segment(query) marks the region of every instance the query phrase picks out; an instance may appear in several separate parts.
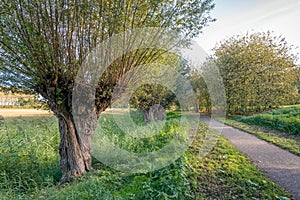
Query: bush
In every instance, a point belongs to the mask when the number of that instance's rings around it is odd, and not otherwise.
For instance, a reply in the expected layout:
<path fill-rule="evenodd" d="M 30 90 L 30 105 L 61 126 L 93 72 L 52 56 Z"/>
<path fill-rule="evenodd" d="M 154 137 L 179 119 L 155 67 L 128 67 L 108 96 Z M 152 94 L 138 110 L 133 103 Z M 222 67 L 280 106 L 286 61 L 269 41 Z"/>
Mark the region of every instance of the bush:
<path fill-rule="evenodd" d="M 251 125 L 256 125 L 275 129 L 293 135 L 300 135 L 300 107 L 291 107 L 289 108 L 284 108 L 270 111 L 260 114 L 258 114 L 246 117 L 233 117 L 234 120 L 242 122 Z"/>

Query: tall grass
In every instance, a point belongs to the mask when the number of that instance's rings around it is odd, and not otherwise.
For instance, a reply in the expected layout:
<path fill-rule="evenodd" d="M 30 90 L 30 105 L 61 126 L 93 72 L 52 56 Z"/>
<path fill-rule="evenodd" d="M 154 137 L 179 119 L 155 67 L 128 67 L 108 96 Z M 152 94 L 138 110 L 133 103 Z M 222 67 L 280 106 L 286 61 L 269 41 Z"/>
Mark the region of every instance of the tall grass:
<path fill-rule="evenodd" d="M 59 180 L 61 175 L 58 164 L 59 162 L 58 150 L 59 136 L 57 126 L 57 120 L 53 117 L 48 118 L 43 117 L 41 118 L 17 118 L 5 120 L 1 120 L 0 139 L 1 164 L 0 171 L 0 182 L 1 192 L 0 199 L 29 199 L 36 198 L 65 199 L 66 197 L 76 199 L 182 199 L 191 198 L 192 195 L 186 174 L 188 170 L 183 156 L 179 157 L 173 164 L 153 172 L 133 175 L 124 173 L 117 171 L 94 160 L 91 172 L 81 179 L 76 180 L 73 184 L 63 186 L 58 194 L 55 187 L 59 186 Z M 160 148 L 165 144 L 173 137 L 178 126 L 178 118 L 168 122 L 164 129 L 149 139 L 142 139 L 138 141 L 131 137 L 126 136 L 114 122 L 112 116 L 104 114 L 105 121 L 100 121 L 111 141 L 117 144 L 121 147 L 130 151 L 137 152 L 153 151 Z M 142 125 L 141 119 L 135 119 Z"/>
<path fill-rule="evenodd" d="M 201 123 L 192 147 L 172 164 L 155 171 L 146 173 L 130 174 L 113 169 L 94 159 L 92 170 L 81 178 L 77 179 L 72 184 L 59 185 L 59 180 L 61 175 L 58 164 L 59 160 L 58 150 L 59 137 L 57 126 L 57 120 L 53 117 L 44 117 L 40 118 L 18 118 L 1 120 L 0 129 L 0 163 L 0 186 L 1 190 L 0 199 L 93 199 L 183 199 L 284 199 L 289 195 L 265 177 L 241 154 L 223 139 L 218 142 L 214 150 L 205 158 L 200 158 L 198 152 L 201 146 L 204 135 L 203 134 L 208 127 Z M 173 137 L 186 135 L 178 130 L 179 121 L 178 117 L 181 113 L 169 114 L 167 122 L 163 124 L 163 129 L 150 137 L 137 139 L 131 136 L 126 135 L 124 131 L 118 127 L 111 115 L 104 114 L 100 123 L 111 142 L 129 151 L 136 152 L 143 152 L 154 151 L 166 145 Z M 143 128 L 147 126 L 141 119 L 140 113 L 130 113 L 136 117 L 134 121 Z"/>
<path fill-rule="evenodd" d="M 3 196 L 23 198 L 28 194 L 40 190 L 41 188 L 53 186 L 57 184 L 61 175 L 58 165 L 58 153 L 57 155 L 58 143 L 57 124 L 54 117 L 42 117 L 38 119 L 34 118 L 29 118 L 25 119 L 21 118 L 17 118 L 5 120 L 1 120 L 0 129 L 0 184 L 1 192 Z"/>

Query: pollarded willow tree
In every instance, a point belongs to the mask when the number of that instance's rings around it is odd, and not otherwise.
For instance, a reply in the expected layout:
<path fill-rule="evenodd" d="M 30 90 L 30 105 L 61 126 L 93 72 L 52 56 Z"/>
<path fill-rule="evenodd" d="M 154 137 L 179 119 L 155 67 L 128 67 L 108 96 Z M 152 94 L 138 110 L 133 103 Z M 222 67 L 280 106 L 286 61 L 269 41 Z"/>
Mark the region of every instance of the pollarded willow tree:
<path fill-rule="evenodd" d="M 214 54 L 212 58 L 220 71 L 226 91 L 227 103 L 227 114 L 250 114 L 254 112 L 259 112 L 285 104 L 294 103 L 297 93 L 295 83 L 296 76 L 295 72 L 297 57 L 293 52 L 293 46 L 289 46 L 284 37 L 280 36 L 274 36 L 272 32 L 247 34 L 243 36 L 235 36 L 218 44 L 214 49 Z"/>
<path fill-rule="evenodd" d="M 116 33 L 146 27 L 156 27 L 179 31 L 185 42 L 198 35 L 203 27 L 214 20 L 209 15 L 214 6 L 213 0 L 170 1 L 158 0 L 131 1 L 115 0 L 7 0 L 0 0 L 0 67 L 1 85 L 12 86 L 28 89 L 44 97 L 57 118 L 59 123 L 60 139 L 59 153 L 61 157 L 60 166 L 62 173 L 62 182 L 68 182 L 74 178 L 82 175 L 91 168 L 91 144 L 93 128 L 87 124 L 82 124 L 84 131 L 79 132 L 76 128 L 72 111 L 72 101 L 73 89 L 76 75 L 80 67 L 85 60 L 88 53 L 100 43 L 106 40 Z M 141 51 L 136 50 L 120 57 L 112 63 L 99 80 L 96 90 L 94 108 L 97 118 L 111 103 L 113 89 L 120 77 L 129 70 L 141 64 L 150 62 L 157 54 L 159 50 L 145 49 Z"/>
<path fill-rule="evenodd" d="M 182 88 L 186 85 L 185 81 L 189 80 L 191 69 L 186 60 L 180 57 L 173 54 L 164 54 L 164 56 L 161 56 L 161 59 L 155 60 L 164 67 L 169 66 L 172 68 L 168 69 L 161 69 L 161 65 L 157 65 L 158 68 L 156 69 L 162 73 L 166 70 L 168 74 L 163 75 L 161 84 L 157 83 L 153 84 L 145 84 L 138 88 L 131 97 L 129 102 L 131 107 L 135 108 L 143 112 L 144 122 L 150 122 L 158 120 L 162 120 L 166 119 L 166 110 L 171 108 L 171 106 L 180 109 L 187 109 L 179 106 L 182 106 L 176 97 L 176 94 L 188 92 L 188 88 Z M 168 82 L 173 82 L 172 90 L 163 84 Z M 193 99 L 189 99 L 189 101 L 193 101 Z M 173 73 L 170 71 L 173 70 Z"/>

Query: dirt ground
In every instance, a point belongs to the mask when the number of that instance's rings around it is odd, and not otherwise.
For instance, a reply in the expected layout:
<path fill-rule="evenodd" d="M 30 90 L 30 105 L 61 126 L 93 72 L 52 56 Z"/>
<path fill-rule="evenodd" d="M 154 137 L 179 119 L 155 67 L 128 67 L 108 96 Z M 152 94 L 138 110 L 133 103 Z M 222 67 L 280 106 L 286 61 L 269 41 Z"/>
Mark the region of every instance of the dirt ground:
<path fill-rule="evenodd" d="M 49 116 L 53 115 L 52 112 L 46 111 L 46 110 L 28 109 L 0 109 L 0 118 L 1 116 L 5 118 L 13 117 L 17 117 L 24 116 L 22 117 L 33 116 Z"/>
<path fill-rule="evenodd" d="M 0 108 L 0 119 L 1 117 L 1 116 L 5 118 L 22 117 L 47 116 L 52 116 L 53 114 L 53 112 L 44 110 L 30 109 L 8 109 Z M 129 110 L 123 109 L 108 109 L 104 112 L 107 114 L 115 114 L 122 113 Z"/>

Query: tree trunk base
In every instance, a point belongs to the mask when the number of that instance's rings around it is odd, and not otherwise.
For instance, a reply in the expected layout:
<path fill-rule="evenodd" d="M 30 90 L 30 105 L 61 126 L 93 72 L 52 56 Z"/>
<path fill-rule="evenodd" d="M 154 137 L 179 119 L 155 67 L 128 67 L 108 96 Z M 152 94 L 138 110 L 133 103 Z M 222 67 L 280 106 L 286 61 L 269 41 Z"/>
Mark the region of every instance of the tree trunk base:
<path fill-rule="evenodd" d="M 61 184 L 62 184 L 74 181 L 75 178 L 81 176 L 85 173 L 91 169 L 91 143 L 92 135 L 90 134 L 83 135 L 83 133 L 79 134 L 76 129 L 74 121 L 71 115 L 66 114 L 58 116 L 60 136 L 60 140 L 59 151 L 61 159 L 60 160 L 60 166 L 62 173 Z"/>
<path fill-rule="evenodd" d="M 164 108 L 160 105 L 158 104 L 156 104 L 152 106 L 151 105 L 150 109 L 147 110 L 143 110 L 143 115 L 145 123 L 146 122 L 161 121 L 166 120 L 166 112 Z"/>

